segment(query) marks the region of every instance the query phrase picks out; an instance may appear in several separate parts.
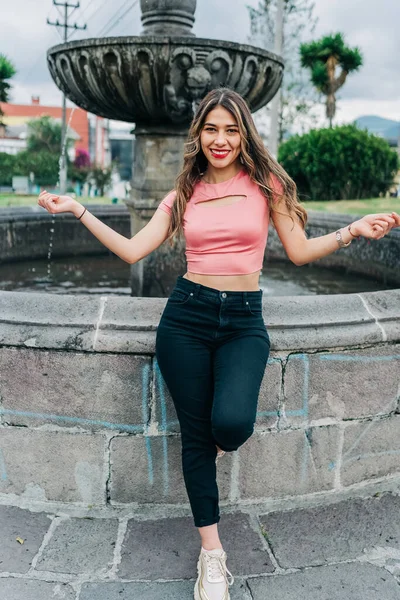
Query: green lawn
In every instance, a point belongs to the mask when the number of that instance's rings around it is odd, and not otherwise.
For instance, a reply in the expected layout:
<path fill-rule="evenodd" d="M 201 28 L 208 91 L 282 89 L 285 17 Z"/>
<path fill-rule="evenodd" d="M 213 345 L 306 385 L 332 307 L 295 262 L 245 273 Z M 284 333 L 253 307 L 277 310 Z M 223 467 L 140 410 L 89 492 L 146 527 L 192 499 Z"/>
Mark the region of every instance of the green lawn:
<path fill-rule="evenodd" d="M 11 194 L 0 194 L 0 208 L 4 207 L 17 206 L 32 206 L 37 204 L 37 196 L 9 195 Z M 80 203 L 85 204 L 91 203 L 94 204 L 112 204 L 111 198 L 98 196 L 100 197 L 82 197 L 76 198 Z M 119 203 L 123 203 L 120 200 Z"/>
<path fill-rule="evenodd" d="M 306 210 L 312 210 L 323 211 L 331 213 L 341 213 L 359 215 L 365 215 L 371 213 L 384 212 L 388 213 L 395 211 L 400 214 L 400 198 L 374 198 L 376 199 L 356 200 L 326 201 L 308 201 L 302 203 Z M 6 194 L 0 194 L 0 207 L 19 206 L 28 206 L 37 204 L 37 196 L 18 196 Z M 107 197 L 80 197 L 76 199 L 83 204 L 112 204 L 111 199 Z M 118 204 L 123 204 L 123 200 L 119 200 Z"/>
<path fill-rule="evenodd" d="M 302 202 L 303 206 L 308 210 L 314 210 L 332 213 L 338 213 L 351 214 L 363 216 L 370 213 L 389 213 L 394 211 L 400 214 L 400 198 L 388 198 L 379 198 L 360 200 L 319 201 L 312 201 Z"/>

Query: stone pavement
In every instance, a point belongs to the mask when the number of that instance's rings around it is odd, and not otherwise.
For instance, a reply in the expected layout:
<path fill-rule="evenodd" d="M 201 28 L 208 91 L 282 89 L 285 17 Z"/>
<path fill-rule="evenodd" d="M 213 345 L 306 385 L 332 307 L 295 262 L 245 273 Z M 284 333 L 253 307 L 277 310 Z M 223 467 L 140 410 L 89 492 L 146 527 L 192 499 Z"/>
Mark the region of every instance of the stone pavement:
<path fill-rule="evenodd" d="M 190 517 L 176 517 L 154 520 L 133 518 L 129 516 L 100 518 L 78 518 L 65 513 L 33 512 L 16 507 L 2 505 L 0 509 L 0 600 L 192 600 L 199 545 L 198 535 Z M 236 578 L 231 590 L 231 600 L 400 600 L 400 496 L 395 493 L 379 493 L 372 497 L 347 499 L 334 504 L 260 514 L 249 508 L 247 512 L 222 512 L 220 527 L 221 538 L 228 555 L 228 567 Z"/>

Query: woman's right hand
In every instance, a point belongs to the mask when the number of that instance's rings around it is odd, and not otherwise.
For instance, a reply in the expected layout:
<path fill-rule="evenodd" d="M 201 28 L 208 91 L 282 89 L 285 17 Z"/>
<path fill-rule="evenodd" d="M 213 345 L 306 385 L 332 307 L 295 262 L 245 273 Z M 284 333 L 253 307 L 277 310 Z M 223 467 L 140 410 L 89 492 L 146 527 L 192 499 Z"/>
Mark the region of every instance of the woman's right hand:
<path fill-rule="evenodd" d="M 38 196 L 38 204 L 47 210 L 50 214 L 55 214 L 67 212 L 71 212 L 77 216 L 77 212 L 82 213 L 82 205 L 71 197 L 66 195 L 61 195 L 61 196 L 49 193 L 45 190 Z"/>

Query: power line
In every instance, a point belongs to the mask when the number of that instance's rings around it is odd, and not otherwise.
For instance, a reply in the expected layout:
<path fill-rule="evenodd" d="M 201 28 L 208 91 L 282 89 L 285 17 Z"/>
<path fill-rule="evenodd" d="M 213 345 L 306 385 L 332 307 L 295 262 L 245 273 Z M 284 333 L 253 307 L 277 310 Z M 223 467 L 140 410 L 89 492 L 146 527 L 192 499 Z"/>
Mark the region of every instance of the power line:
<path fill-rule="evenodd" d="M 105 35 L 111 31 L 126 15 L 129 12 L 137 5 L 139 0 L 135 0 L 121 16 L 119 16 L 115 22 L 107 28 L 108 25 L 112 20 L 114 17 L 115 19 L 115 15 L 110 19 L 102 29 L 101 32 L 96 35 L 98 36 Z M 126 0 L 128 1 L 124 3 L 119 10 L 123 9 L 128 3 L 131 0 Z"/>
<path fill-rule="evenodd" d="M 64 7 L 64 22 L 60 23 L 58 19 L 55 23 L 50 21 L 47 17 L 47 23 L 52 26 L 61 27 L 63 30 L 64 43 L 68 41 L 68 29 L 72 29 L 75 33 L 76 30 L 85 30 L 88 25 L 78 26 L 76 22 L 74 25 L 70 25 L 68 21 L 71 16 L 80 6 L 79 2 L 76 4 L 70 4 L 67 2 L 57 2 L 57 0 L 53 0 L 53 5 L 57 7 Z M 66 97 L 63 93 L 62 112 L 62 138 L 61 147 L 60 170 L 60 193 L 64 194 L 66 190 L 67 172 L 67 167 L 65 153 L 64 151 L 67 132 L 66 113 Z M 72 8 L 72 12 L 68 11 Z"/>

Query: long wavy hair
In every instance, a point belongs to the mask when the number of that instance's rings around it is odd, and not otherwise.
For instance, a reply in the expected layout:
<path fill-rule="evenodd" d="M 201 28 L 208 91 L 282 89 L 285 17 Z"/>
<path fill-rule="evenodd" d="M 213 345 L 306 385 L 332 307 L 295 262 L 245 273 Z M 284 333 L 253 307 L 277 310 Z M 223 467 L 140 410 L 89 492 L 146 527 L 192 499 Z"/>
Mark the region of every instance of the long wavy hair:
<path fill-rule="evenodd" d="M 244 99 L 237 93 L 227 88 L 218 88 L 209 92 L 200 103 L 195 114 L 189 130 L 184 152 L 183 163 L 183 168 L 176 180 L 176 199 L 173 204 L 170 224 L 167 238 L 172 246 L 174 236 L 179 237 L 183 235 L 183 220 L 186 206 L 193 193 L 194 187 L 206 170 L 208 162 L 201 148 L 200 136 L 208 114 L 219 105 L 230 112 L 238 124 L 241 140 L 241 161 L 252 181 L 258 185 L 268 201 L 270 217 L 275 211 L 281 214 L 274 205 L 274 198 L 283 198 L 294 226 L 293 213 L 297 216 L 299 221 L 304 228 L 307 222 L 307 213 L 303 206 L 298 202 L 296 184 L 274 158 L 265 146 L 256 128 L 250 111 Z"/>

